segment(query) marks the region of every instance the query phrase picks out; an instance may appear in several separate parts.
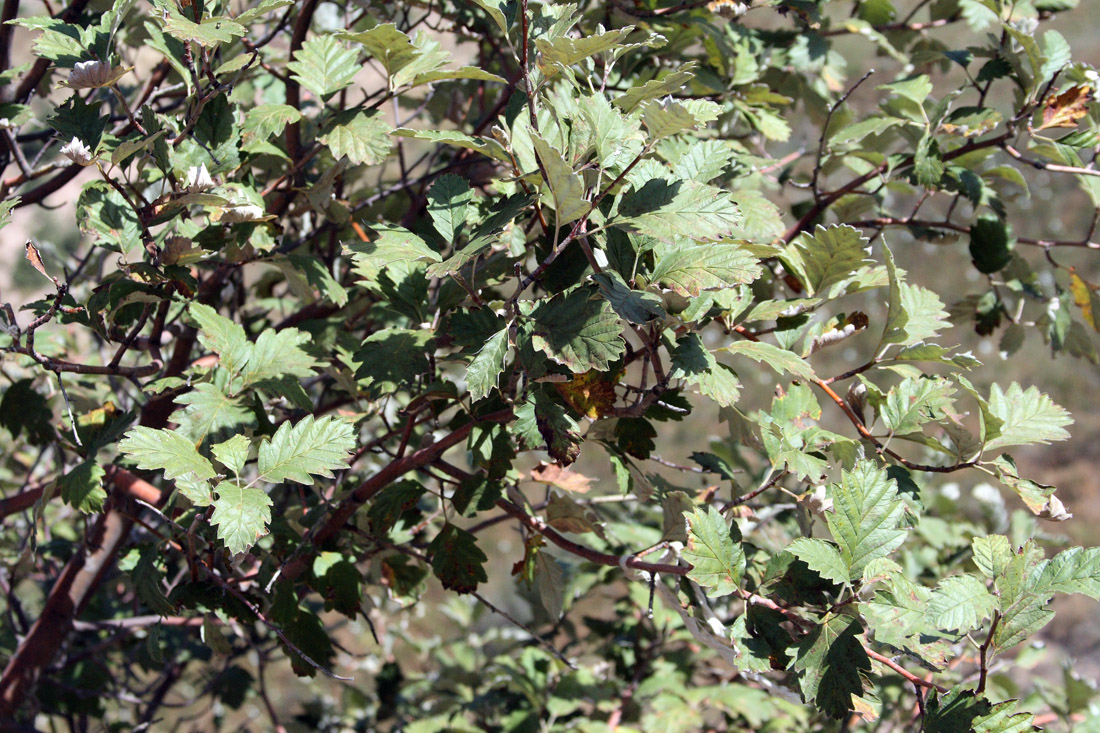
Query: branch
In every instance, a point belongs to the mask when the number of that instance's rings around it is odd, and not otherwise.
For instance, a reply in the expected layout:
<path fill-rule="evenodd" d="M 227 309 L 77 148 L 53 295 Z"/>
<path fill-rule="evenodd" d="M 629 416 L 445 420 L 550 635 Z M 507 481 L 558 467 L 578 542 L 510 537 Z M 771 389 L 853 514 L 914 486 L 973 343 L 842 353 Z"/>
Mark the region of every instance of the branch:
<path fill-rule="evenodd" d="M 962 19 L 961 14 L 956 14 L 949 17 L 926 22 L 908 23 L 904 22 L 873 26 L 872 30 L 879 33 L 904 31 L 915 32 L 921 32 L 931 29 L 943 27 L 955 23 Z M 819 31 L 819 35 L 826 37 L 855 34 L 862 34 L 866 32 L 866 28 L 855 28 L 844 27 Z"/>
<path fill-rule="evenodd" d="M 886 666 L 901 676 L 915 686 L 938 690 L 941 694 L 948 692 L 948 688 L 923 679 L 909 672 L 893 660 L 870 649 L 865 646 L 865 650 L 869 657 Z"/>
<path fill-rule="evenodd" d="M 574 542 L 564 537 L 540 519 L 527 514 L 523 509 L 511 502 L 501 498 L 495 504 L 499 508 L 518 520 L 531 530 L 537 532 L 562 549 L 591 562 L 611 567 L 627 567 L 646 572 L 686 576 L 693 566 L 661 564 L 644 562 L 633 555 L 620 556 L 601 552 Z"/>
<path fill-rule="evenodd" d="M 25 102 L 31 95 L 50 69 L 52 63 L 48 59 L 38 58 L 31 69 L 19 84 L 12 96 L 12 100 L 16 102 Z M 75 20 L 83 11 L 88 4 L 90 0 L 73 0 L 56 18 L 68 22 Z M 79 170 L 80 166 L 74 166 Z"/>
<path fill-rule="evenodd" d="M 979 680 L 975 692 L 980 695 L 985 692 L 988 670 L 988 653 L 1001 618 L 1000 612 L 996 612 L 993 618 L 988 636 L 979 648 L 979 655 L 980 659 L 979 666 Z"/>
<path fill-rule="evenodd" d="M 940 221 L 909 218 L 883 217 L 876 218 L 845 222 L 855 227 L 866 228 L 901 227 L 915 227 L 931 229 L 942 229 L 969 235 L 971 226 L 947 221 Z M 1088 235 L 1080 240 L 1050 240 L 1021 237 L 1015 237 L 1015 243 L 1046 248 L 1061 247 L 1076 247 L 1090 249 L 1100 249 L 1100 243 L 1091 241 Z"/>
<path fill-rule="evenodd" d="M 849 420 L 855 426 L 861 437 L 873 444 L 880 455 L 888 456 L 907 468 L 911 470 L 935 473 L 950 473 L 977 465 L 977 460 L 966 461 L 946 466 L 938 466 L 914 463 L 904 458 L 891 449 L 884 446 L 868 429 L 844 399 L 839 396 L 824 380 L 815 378 L 811 381 L 829 396 L 831 400 L 839 406 Z"/>
<path fill-rule="evenodd" d="M 75 618 L 80 614 L 113 566 L 116 555 L 128 538 L 133 525 L 129 506 L 109 508 L 88 532 L 81 548 L 67 563 L 52 587 L 39 617 L 13 653 L 0 676 L 0 720 L 12 719 L 43 671 L 50 666 L 72 630 Z M 161 428 L 168 424 L 168 416 L 174 410 L 173 395 L 168 393 L 146 402 L 142 409 L 140 424 L 152 428 Z M 189 356 L 195 341 L 196 330 L 190 327 L 178 338 L 165 376 L 180 376 L 189 363 Z M 148 484 L 122 469 L 108 468 L 108 475 L 128 490 L 142 491 L 159 503 L 161 495 L 154 496 L 147 490 Z M 197 301 L 212 300 L 231 269 L 219 266 L 200 286 Z"/>
<path fill-rule="evenodd" d="M 105 467 L 107 480 L 114 484 L 118 491 L 150 504 L 158 504 L 161 498 L 160 490 L 126 470 L 113 465 Z M 44 491 L 45 486 L 38 486 L 8 497 L 0 499 L 0 521 L 11 515 L 30 509 L 40 498 Z"/>
<path fill-rule="evenodd" d="M 1002 149 L 1012 157 L 1034 168 L 1050 172 L 1057 172 L 1100 177 L 1100 170 L 1049 163 L 1036 159 L 1026 157 L 1017 150 L 1013 146 L 1006 143 L 1001 145 Z"/>
<path fill-rule="evenodd" d="M 305 0 L 301 5 L 300 13 L 295 23 L 288 52 L 288 57 L 292 58 L 301 47 L 309 30 L 314 12 L 318 4 L 318 0 Z M 299 121 L 287 125 L 285 136 L 288 156 L 292 162 L 292 166 L 297 163 L 300 154 L 301 140 L 301 125 Z M 296 109 L 301 109 L 301 88 L 298 82 L 289 77 L 286 82 L 285 97 L 286 104 Z"/>
<path fill-rule="evenodd" d="M 358 486 L 352 493 L 345 497 L 312 535 L 305 538 L 300 546 L 305 554 L 290 558 L 273 577 L 271 583 L 281 575 L 293 580 L 299 577 L 308 567 L 309 556 L 315 548 L 319 548 L 342 531 L 348 520 L 367 502 L 384 488 L 405 474 L 431 463 L 448 450 L 462 442 L 476 425 L 506 422 L 514 418 L 512 409 L 505 409 L 475 419 L 456 429 L 440 440 L 400 459 L 393 461 Z"/>

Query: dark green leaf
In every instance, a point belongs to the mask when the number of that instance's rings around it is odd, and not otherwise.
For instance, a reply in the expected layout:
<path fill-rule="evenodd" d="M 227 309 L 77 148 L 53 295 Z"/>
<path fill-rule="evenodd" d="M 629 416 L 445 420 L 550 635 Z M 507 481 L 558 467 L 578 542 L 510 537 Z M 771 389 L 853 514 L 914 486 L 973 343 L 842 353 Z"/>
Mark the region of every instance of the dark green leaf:
<path fill-rule="evenodd" d="M 448 523 L 432 541 L 428 547 L 428 554 L 431 558 L 432 569 L 444 588 L 461 593 L 469 593 L 475 590 L 479 584 L 488 580 L 484 565 L 489 559 L 478 546 L 475 535 Z"/>
<path fill-rule="evenodd" d="M 532 314 L 534 325 L 532 343 L 534 347 L 575 373 L 582 373 L 590 370 L 607 371 L 611 362 L 619 358 L 625 351 L 621 325 L 607 302 L 596 295 L 591 289 L 582 287 L 541 302 Z"/>
<path fill-rule="evenodd" d="M 724 596 L 738 591 L 745 566 L 745 554 L 740 542 L 741 538 L 736 526 L 730 524 L 722 514 L 711 507 L 696 509 L 688 518 L 690 528 L 687 544 L 682 552 L 682 557 L 693 566 L 688 576 L 709 590 L 708 595 L 712 597 Z"/>
<path fill-rule="evenodd" d="M 835 615 L 827 618 L 821 625 L 815 626 L 799 644 L 796 656 L 791 663 L 791 668 L 799 674 L 799 681 L 804 699 L 814 702 L 820 709 L 833 718 L 845 718 L 856 706 L 855 698 L 863 695 L 865 680 L 871 669 L 870 660 L 859 638 L 862 631 L 859 621 L 849 616 Z"/>

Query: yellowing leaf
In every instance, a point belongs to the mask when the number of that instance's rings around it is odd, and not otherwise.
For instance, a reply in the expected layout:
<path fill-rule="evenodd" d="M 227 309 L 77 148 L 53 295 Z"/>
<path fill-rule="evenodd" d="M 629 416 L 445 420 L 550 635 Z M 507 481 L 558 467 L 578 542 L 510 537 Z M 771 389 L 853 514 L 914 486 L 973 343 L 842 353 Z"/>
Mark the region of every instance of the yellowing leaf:
<path fill-rule="evenodd" d="M 1049 98 L 1043 110 L 1043 121 L 1038 130 L 1054 128 L 1074 128 L 1087 113 L 1087 105 L 1091 101 L 1093 92 L 1092 88 L 1086 85 L 1072 87 L 1055 96 Z"/>
<path fill-rule="evenodd" d="M 1095 330 L 1100 331 L 1096 321 L 1097 292 L 1097 286 L 1093 285 L 1082 278 L 1074 271 L 1071 274 L 1070 290 L 1076 305 L 1081 309 L 1084 320 Z"/>
<path fill-rule="evenodd" d="M 568 382 L 554 384 L 555 388 L 571 408 L 581 414 L 594 419 L 606 415 L 616 401 L 614 385 L 619 375 L 609 380 L 608 375 L 593 370 L 581 374 L 577 374 Z"/>

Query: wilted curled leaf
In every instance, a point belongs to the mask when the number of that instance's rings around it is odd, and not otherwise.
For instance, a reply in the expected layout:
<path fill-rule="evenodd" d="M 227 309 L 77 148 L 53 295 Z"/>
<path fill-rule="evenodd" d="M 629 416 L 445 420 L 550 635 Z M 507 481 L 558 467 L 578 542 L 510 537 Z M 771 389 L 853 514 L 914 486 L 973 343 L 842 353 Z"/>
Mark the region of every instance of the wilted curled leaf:
<path fill-rule="evenodd" d="M 94 60 L 78 62 L 70 72 L 66 81 L 61 84 L 75 90 L 82 89 L 91 89 L 111 86 L 130 70 L 130 68 L 114 67 L 106 62 Z"/>
<path fill-rule="evenodd" d="M 1048 99 L 1043 111 L 1043 121 L 1038 130 L 1053 128 L 1074 128 L 1087 113 L 1087 104 L 1091 101 L 1093 92 L 1092 88 L 1086 85 L 1072 87 Z"/>
<path fill-rule="evenodd" d="M 531 477 L 534 481 L 551 485 L 572 493 L 586 493 L 590 490 L 593 479 L 571 470 L 555 464 L 541 463 L 531 471 Z"/>
<path fill-rule="evenodd" d="M 34 268 L 44 276 L 56 283 L 56 280 L 47 273 L 39 252 L 37 248 L 31 240 L 27 240 L 25 247 L 25 252 L 26 258 Z"/>

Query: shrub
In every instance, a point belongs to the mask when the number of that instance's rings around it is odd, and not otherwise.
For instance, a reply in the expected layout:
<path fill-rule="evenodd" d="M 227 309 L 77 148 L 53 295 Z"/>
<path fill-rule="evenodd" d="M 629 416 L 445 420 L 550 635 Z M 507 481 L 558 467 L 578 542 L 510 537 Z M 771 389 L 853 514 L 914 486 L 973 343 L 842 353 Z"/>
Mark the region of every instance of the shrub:
<path fill-rule="evenodd" d="M 1038 686 L 1026 674 L 1057 594 L 1100 596 L 1100 550 L 1059 544 L 1044 527 L 1072 516 L 1057 495 L 1008 451 L 1067 438 L 1068 412 L 1036 388 L 1011 381 L 1011 364 L 1037 356 L 1036 331 L 1052 352 L 1097 364 L 1094 228 L 1099 200 L 1097 76 L 1046 23 L 1077 0 L 765 1 L 559 3 L 491 0 L 385 3 L 72 0 L 66 7 L 5 0 L 0 38 L 2 218 L 33 229 L 25 254 L 43 298 L 3 304 L 3 560 L 1 716 L 51 726 L 200 727 L 285 726 L 331 730 L 842 730 L 1012 731 L 1098 719 L 1091 687 L 1067 670 L 1063 684 Z M 1053 191 L 1055 202 L 1084 201 L 1080 239 L 1057 235 L 1061 211 L 1029 203 Z M 995 385 L 968 348 L 995 340 L 1005 360 Z M 33 39 L 32 58 L 20 66 L 12 42 Z"/>

